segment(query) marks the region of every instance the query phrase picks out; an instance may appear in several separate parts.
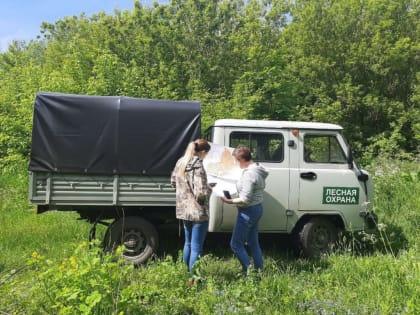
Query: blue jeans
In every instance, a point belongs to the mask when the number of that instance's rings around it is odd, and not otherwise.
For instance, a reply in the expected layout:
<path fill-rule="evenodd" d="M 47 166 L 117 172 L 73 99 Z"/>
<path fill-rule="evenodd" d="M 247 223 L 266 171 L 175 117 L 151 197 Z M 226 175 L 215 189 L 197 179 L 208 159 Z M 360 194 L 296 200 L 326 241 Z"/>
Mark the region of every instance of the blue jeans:
<path fill-rule="evenodd" d="M 254 264 L 254 268 L 257 270 L 262 270 L 263 264 L 263 259 L 258 237 L 258 224 L 263 212 L 262 204 L 258 204 L 253 206 L 242 208 L 238 207 L 238 213 L 236 223 L 233 231 L 230 245 L 232 250 L 238 258 L 242 266 L 244 273 L 246 274 L 250 264 L 250 259 L 245 248 L 245 243 L 248 244 Z"/>
<path fill-rule="evenodd" d="M 185 240 L 183 252 L 183 261 L 188 267 L 189 272 L 192 272 L 193 264 L 198 260 L 201 255 L 203 250 L 203 246 L 208 229 L 208 221 L 196 222 L 184 220 L 183 222 L 185 235 Z"/>

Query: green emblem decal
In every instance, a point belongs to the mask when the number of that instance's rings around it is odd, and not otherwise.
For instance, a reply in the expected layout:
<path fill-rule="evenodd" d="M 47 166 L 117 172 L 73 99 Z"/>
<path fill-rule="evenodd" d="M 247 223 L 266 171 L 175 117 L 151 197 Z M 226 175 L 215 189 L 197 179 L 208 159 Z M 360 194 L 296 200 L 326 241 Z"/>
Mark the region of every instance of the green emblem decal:
<path fill-rule="evenodd" d="M 322 203 L 325 204 L 359 204 L 359 187 L 323 187 L 323 199 Z"/>

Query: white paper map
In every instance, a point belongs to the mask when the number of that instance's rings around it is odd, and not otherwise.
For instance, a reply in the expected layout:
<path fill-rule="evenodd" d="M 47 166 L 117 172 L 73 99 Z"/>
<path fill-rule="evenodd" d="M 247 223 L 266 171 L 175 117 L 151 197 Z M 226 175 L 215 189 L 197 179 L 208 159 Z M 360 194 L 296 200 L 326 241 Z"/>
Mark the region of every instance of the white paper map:
<path fill-rule="evenodd" d="M 241 170 L 233 158 L 232 153 L 234 149 L 232 148 L 210 143 L 211 149 L 206 157 L 203 161 L 204 166 L 206 170 L 209 183 L 216 183 L 216 185 L 213 189 L 213 193 L 217 196 L 223 196 L 223 191 L 225 190 L 229 191 L 232 196 L 237 194 L 236 183 L 239 179 L 241 174 Z"/>

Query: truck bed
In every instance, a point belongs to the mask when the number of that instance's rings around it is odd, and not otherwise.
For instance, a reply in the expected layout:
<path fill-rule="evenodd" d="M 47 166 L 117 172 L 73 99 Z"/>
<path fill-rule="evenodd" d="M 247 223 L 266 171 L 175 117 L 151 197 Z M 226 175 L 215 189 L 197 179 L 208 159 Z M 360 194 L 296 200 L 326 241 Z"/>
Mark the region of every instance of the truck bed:
<path fill-rule="evenodd" d="M 151 206 L 160 207 L 175 206 L 175 190 L 170 186 L 170 177 L 148 176 L 120 175 L 93 175 L 34 172 L 29 172 L 29 198 L 32 203 L 43 206 L 49 210 L 65 210 L 67 206 L 70 209 L 79 206 L 127 206 L 142 207 Z"/>

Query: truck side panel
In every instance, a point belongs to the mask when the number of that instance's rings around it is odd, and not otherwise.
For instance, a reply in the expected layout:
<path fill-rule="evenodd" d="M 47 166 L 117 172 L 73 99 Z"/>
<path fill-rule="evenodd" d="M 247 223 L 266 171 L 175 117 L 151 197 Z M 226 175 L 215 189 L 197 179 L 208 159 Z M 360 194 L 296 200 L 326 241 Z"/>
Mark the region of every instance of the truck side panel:
<path fill-rule="evenodd" d="M 71 206 L 143 206 L 175 206 L 175 191 L 171 186 L 168 177 L 129 176 L 113 175 L 83 175 L 30 172 L 30 193 L 29 197 L 31 202 L 38 205 L 49 205 L 49 209 L 64 208 L 66 205 Z"/>

